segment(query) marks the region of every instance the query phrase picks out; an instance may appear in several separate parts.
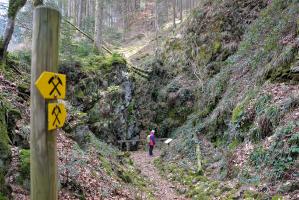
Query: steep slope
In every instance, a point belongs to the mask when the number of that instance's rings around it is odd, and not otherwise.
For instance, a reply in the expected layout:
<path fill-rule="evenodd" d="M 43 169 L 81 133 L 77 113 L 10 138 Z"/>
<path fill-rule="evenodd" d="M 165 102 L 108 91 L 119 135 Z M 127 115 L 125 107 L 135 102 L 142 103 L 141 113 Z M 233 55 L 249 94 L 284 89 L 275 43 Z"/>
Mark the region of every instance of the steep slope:
<path fill-rule="evenodd" d="M 181 32 L 166 41 L 157 57 L 149 60 L 144 64 L 144 68 L 152 68 L 153 72 L 148 83 L 141 81 L 136 85 L 136 93 L 138 97 L 143 96 L 143 98 L 135 98 L 140 112 L 139 118 L 142 122 L 143 128 L 156 127 L 160 136 L 170 136 L 176 138 L 170 149 L 166 150 L 162 157 L 162 161 L 169 161 L 167 165 L 157 160 L 157 165 L 172 178 L 189 186 L 190 190 L 187 195 L 196 199 L 202 196 L 213 199 L 224 198 L 268 198 L 279 193 L 287 199 L 298 199 L 298 125 L 296 121 L 298 114 L 298 77 L 297 73 L 298 63 L 298 1 L 283 1 L 279 0 L 267 1 L 260 0 L 250 1 L 242 1 L 224 0 L 222 1 L 205 1 L 201 8 L 197 9 L 183 27 Z M 195 150 L 198 143 L 202 153 L 200 161 L 203 165 L 203 177 L 197 174 L 197 159 L 199 155 Z"/>
<path fill-rule="evenodd" d="M 132 117 L 127 110 L 131 100 L 131 83 L 127 73 L 124 60 L 118 55 L 110 56 L 91 56 L 86 60 L 79 58 L 70 63 L 62 60 L 60 70 L 68 75 L 68 88 L 66 104 L 68 112 L 68 118 L 64 130 L 57 131 L 57 142 L 59 177 L 59 199 L 137 199 L 143 197 L 150 199 L 152 195 L 151 191 L 147 189 L 146 184 L 148 180 L 142 177 L 133 165 L 128 153 L 124 153 L 111 144 L 117 144 L 117 139 L 125 137 L 129 133 L 133 134 L 134 130 L 127 125 L 128 117 Z M 30 156 L 29 145 L 30 125 L 29 96 L 30 76 L 29 71 L 30 61 L 30 55 L 25 52 L 10 53 L 7 62 L 5 69 L 1 71 L 0 82 L 0 137 L 0 199 L 29 199 L 30 181 Z"/>

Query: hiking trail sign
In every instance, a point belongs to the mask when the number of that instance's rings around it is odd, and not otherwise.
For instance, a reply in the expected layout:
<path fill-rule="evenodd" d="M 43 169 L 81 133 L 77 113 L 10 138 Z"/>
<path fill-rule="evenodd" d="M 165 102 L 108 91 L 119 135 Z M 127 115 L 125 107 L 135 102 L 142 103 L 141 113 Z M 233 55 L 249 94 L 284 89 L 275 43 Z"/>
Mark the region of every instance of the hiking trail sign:
<path fill-rule="evenodd" d="M 44 99 L 64 99 L 66 95 L 66 75 L 62 74 L 59 74 L 51 72 L 43 72 L 40 76 L 35 83 L 36 86 L 40 92 Z"/>
<path fill-rule="evenodd" d="M 64 99 L 66 95 L 66 76 L 67 75 L 50 72 L 44 71 L 39 77 L 35 83 L 35 85 L 44 99 L 51 100 Z M 49 131 L 54 130 L 58 128 L 62 128 L 65 122 L 67 114 L 64 104 L 58 103 L 48 103 L 48 129 Z"/>
<path fill-rule="evenodd" d="M 49 131 L 54 130 L 58 128 L 62 128 L 65 122 L 67 114 L 64 104 L 58 103 L 49 103 L 48 106 L 48 129 Z"/>

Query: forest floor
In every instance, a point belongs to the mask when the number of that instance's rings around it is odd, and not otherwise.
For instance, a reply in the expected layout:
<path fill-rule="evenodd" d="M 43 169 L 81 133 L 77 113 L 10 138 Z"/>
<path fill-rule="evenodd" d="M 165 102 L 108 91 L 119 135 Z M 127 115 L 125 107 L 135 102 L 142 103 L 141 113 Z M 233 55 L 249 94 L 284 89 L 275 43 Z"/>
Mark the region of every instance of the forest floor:
<path fill-rule="evenodd" d="M 149 181 L 148 185 L 152 190 L 154 195 L 157 200 L 188 200 L 188 199 L 182 196 L 178 195 L 175 189 L 176 187 L 175 185 L 161 176 L 160 177 L 159 170 L 155 167 L 154 162 L 154 160 L 160 156 L 160 154 L 159 150 L 154 150 L 154 156 L 150 157 L 146 151 L 139 151 L 133 152 L 131 153 L 131 157 L 134 162 L 136 167 L 141 171 L 141 175 L 145 176 Z"/>

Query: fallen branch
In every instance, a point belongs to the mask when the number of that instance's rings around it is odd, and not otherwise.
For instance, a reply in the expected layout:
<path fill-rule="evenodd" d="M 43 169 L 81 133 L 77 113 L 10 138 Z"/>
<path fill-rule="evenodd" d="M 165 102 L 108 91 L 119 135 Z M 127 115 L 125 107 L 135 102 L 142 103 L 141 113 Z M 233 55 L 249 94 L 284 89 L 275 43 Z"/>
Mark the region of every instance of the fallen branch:
<path fill-rule="evenodd" d="M 16 71 L 19 75 L 22 75 L 22 72 L 15 66 L 11 64 L 10 67 Z"/>
<path fill-rule="evenodd" d="M 62 19 L 67 23 L 77 30 L 79 32 L 90 40 L 94 43 L 95 42 L 92 36 L 91 36 L 87 33 L 86 33 L 83 31 L 78 27 L 65 18 L 63 17 Z M 150 72 L 139 68 L 134 66 L 131 62 L 128 62 L 130 61 L 124 58 L 125 59 L 127 64 L 129 68 L 132 68 L 136 70 L 135 72 L 134 70 L 135 74 L 137 70 L 138 71 L 144 73 L 150 73 Z M 102 48 L 107 52 L 112 55 L 113 53 L 109 48 L 104 45 L 102 45 Z M 142 73 L 136 73 L 139 75 Z M 103 43 L 106 43 L 107 44 L 104 40 Z"/>
<path fill-rule="evenodd" d="M 68 20 L 64 18 L 63 19 L 63 20 L 74 28 L 83 35 L 89 39 L 94 43 L 95 42 L 92 36 L 91 36 L 83 31 L 78 27 L 72 23 Z M 108 49 L 108 48 L 103 45 L 102 44 L 102 48 L 110 54 L 113 54 L 112 51 Z"/>

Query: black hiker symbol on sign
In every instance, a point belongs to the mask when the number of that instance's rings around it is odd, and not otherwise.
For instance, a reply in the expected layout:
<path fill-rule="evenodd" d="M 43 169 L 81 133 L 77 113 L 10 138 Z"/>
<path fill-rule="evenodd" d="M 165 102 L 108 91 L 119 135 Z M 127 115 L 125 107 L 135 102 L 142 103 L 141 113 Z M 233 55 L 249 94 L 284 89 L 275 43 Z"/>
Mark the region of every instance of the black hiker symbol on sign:
<path fill-rule="evenodd" d="M 54 92 L 55 92 L 59 94 L 60 97 L 61 95 L 61 94 L 58 88 L 59 85 L 63 85 L 63 84 L 59 76 L 53 75 L 55 76 L 53 76 L 49 79 L 48 83 L 53 85 L 54 86 L 50 93 L 51 96 Z"/>
<path fill-rule="evenodd" d="M 61 110 L 59 106 L 57 105 L 56 105 L 53 110 L 52 113 L 53 116 L 54 114 L 55 118 L 52 125 L 54 126 L 57 125 L 57 126 L 60 125 L 61 122 L 60 121 L 58 117 L 59 117 L 59 114 L 61 114 Z"/>

